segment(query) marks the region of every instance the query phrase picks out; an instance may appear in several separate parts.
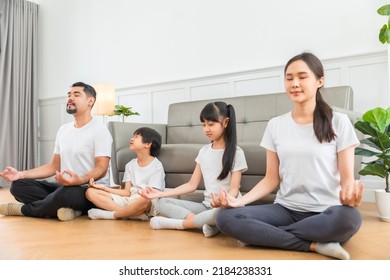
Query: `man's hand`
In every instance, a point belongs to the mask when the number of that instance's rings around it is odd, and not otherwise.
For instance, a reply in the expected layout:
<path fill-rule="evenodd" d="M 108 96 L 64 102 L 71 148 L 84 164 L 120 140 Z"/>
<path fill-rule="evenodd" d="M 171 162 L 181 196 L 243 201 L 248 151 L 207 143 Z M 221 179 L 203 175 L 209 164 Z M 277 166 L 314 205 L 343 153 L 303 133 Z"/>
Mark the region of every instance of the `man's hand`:
<path fill-rule="evenodd" d="M 0 177 L 2 177 L 9 182 L 12 182 L 19 179 L 23 179 L 24 178 L 23 174 L 16 169 L 12 167 L 7 167 L 0 173 Z"/>
<path fill-rule="evenodd" d="M 58 184 L 65 186 L 74 186 L 81 185 L 82 183 L 80 177 L 75 173 L 69 170 L 65 170 L 61 172 L 56 171 L 55 180 L 56 180 Z"/>

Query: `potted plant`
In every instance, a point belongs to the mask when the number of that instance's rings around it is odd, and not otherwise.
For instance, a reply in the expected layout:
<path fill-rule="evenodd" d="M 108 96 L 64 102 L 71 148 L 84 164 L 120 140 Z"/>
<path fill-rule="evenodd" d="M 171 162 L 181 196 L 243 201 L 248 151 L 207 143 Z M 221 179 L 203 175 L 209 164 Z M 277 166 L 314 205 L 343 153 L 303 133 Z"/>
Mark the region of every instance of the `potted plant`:
<path fill-rule="evenodd" d="M 121 105 L 115 105 L 114 114 L 122 117 L 122 122 L 124 122 L 126 118 L 127 117 L 133 115 L 139 115 L 139 113 L 137 112 L 132 111 L 132 107 L 128 107 Z"/>
<path fill-rule="evenodd" d="M 359 174 L 364 176 L 367 175 L 378 176 L 385 179 L 385 189 L 379 189 L 375 190 L 375 197 L 380 219 L 384 221 L 390 222 L 390 192 L 389 185 L 390 163 L 390 107 L 386 109 L 379 107 L 372 109 L 363 114 L 362 118 L 355 123 L 355 128 L 366 136 L 363 140 L 359 141 L 366 146 L 355 148 L 355 154 L 370 158 L 369 162 L 363 162 L 364 168 L 359 171 Z"/>

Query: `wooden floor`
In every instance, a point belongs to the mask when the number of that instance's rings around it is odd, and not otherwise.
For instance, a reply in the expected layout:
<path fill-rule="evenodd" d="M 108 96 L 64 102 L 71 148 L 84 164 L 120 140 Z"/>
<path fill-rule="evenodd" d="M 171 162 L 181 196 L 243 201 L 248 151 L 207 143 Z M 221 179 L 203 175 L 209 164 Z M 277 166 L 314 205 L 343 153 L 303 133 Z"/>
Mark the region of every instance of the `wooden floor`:
<path fill-rule="evenodd" d="M 0 216 L 0 259 L 5 260 L 143 260 L 254 260 L 258 259 L 267 260 L 329 260 L 330 258 L 314 253 L 308 253 L 241 246 L 236 240 L 220 234 L 212 238 L 205 238 L 202 233 L 195 231 L 151 230 L 148 222 L 140 221 L 116 220 L 91 220 L 84 216 L 68 222 L 61 222 L 55 219 L 41 219 L 25 217 Z M 383 222 L 378 219 L 375 204 L 366 203 L 359 208 L 364 218 L 360 231 L 344 246 L 354 260 L 390 260 L 390 223 Z M 0 189 L 0 203 L 14 201 L 7 188 Z"/>

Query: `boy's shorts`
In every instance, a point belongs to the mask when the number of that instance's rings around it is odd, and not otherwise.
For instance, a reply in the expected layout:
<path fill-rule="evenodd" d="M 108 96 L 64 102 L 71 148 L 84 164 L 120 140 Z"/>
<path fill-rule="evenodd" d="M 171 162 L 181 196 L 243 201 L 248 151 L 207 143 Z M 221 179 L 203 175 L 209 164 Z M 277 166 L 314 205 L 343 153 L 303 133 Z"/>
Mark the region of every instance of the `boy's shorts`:
<path fill-rule="evenodd" d="M 130 205 L 134 203 L 137 199 L 141 197 L 138 193 L 138 188 L 132 187 L 130 190 L 131 195 L 127 197 L 125 197 L 115 194 L 111 194 L 111 196 L 114 202 L 118 205 L 122 207 L 125 207 Z M 151 207 L 149 211 L 148 211 L 144 213 L 148 216 L 154 216 L 154 211 L 155 213 L 154 207 L 155 199 L 152 199 L 151 203 Z"/>

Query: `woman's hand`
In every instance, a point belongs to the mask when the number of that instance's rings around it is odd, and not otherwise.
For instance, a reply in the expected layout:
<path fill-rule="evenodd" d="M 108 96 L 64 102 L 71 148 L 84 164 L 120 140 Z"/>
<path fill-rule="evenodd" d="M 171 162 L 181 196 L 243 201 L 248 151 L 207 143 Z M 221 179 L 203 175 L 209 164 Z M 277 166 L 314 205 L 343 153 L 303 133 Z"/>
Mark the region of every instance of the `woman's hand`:
<path fill-rule="evenodd" d="M 353 207 L 357 207 L 360 206 L 362 198 L 363 193 L 364 185 L 357 180 L 355 180 L 353 184 L 348 184 L 342 187 L 339 194 L 340 201 L 342 205 Z"/>
<path fill-rule="evenodd" d="M 215 196 L 214 193 L 211 193 L 212 199 L 211 205 L 215 208 L 231 208 L 242 207 L 245 205 L 242 205 L 238 199 L 232 196 L 224 189 L 222 189 L 218 195 L 219 196 Z"/>

